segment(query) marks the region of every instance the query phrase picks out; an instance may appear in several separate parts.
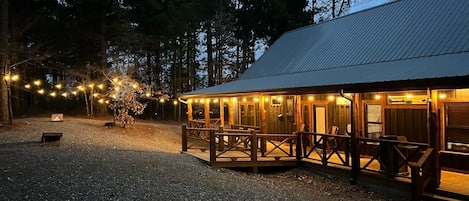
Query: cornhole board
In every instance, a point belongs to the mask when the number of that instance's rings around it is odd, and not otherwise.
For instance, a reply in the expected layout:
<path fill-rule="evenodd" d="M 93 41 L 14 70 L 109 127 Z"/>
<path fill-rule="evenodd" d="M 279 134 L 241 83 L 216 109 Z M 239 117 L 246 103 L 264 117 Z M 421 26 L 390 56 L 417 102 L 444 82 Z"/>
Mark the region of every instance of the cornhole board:
<path fill-rule="evenodd" d="M 51 119 L 49 119 L 53 122 L 62 122 L 63 120 L 63 113 L 56 113 L 51 115 Z"/>

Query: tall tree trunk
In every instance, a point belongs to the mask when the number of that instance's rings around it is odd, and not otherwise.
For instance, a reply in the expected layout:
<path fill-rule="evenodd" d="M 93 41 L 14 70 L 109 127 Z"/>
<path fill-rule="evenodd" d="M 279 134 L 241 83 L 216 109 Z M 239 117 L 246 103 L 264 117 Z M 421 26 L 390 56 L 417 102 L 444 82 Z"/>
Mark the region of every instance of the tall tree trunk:
<path fill-rule="evenodd" d="M 8 0 L 0 0 L 0 21 L 1 25 L 0 30 L 1 30 L 0 35 L 0 66 L 1 70 L 0 93 L 0 121 L 6 122 L 7 120 L 11 125 L 12 121 L 10 111 L 9 103 L 10 93 L 8 89 L 8 81 L 3 77 L 9 73 L 9 66 L 8 51 L 9 27 L 8 20 L 9 22 L 8 15 L 9 17 L 8 10 Z"/>
<path fill-rule="evenodd" d="M 211 21 L 208 21 L 207 24 L 207 37 L 206 41 L 207 47 L 207 61 L 208 83 L 208 87 L 213 86 L 215 85 L 214 80 L 213 58 L 213 53 L 212 34 L 212 30 Z"/>

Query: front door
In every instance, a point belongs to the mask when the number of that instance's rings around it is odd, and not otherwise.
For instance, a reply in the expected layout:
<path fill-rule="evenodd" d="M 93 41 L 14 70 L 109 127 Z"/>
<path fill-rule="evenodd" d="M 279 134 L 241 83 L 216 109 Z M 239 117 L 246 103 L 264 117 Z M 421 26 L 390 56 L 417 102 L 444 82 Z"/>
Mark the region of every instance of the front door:
<path fill-rule="evenodd" d="M 256 118 L 256 108 L 254 102 L 242 102 L 244 103 L 240 103 L 240 113 L 239 111 L 240 117 L 240 124 L 245 125 L 250 125 L 255 126 L 257 125 Z"/>

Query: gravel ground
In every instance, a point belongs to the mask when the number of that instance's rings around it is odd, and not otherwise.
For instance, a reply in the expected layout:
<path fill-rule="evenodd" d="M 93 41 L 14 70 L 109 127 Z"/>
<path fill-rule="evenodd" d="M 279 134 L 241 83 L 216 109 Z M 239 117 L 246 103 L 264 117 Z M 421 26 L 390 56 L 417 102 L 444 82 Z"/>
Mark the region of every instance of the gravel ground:
<path fill-rule="evenodd" d="M 138 122 L 134 127 L 128 128 L 113 127 L 109 128 L 104 127 L 105 120 L 65 117 L 65 122 L 49 122 L 49 117 L 16 119 L 13 126 L 0 126 L 0 200 L 406 200 L 398 195 L 386 195 L 361 186 L 351 185 L 343 181 L 314 174 L 304 169 L 298 168 L 265 174 L 255 174 L 233 170 L 212 168 L 188 155 L 180 153 L 180 125 L 170 123 Z M 41 132 L 63 132 L 60 146 L 40 144 Z"/>

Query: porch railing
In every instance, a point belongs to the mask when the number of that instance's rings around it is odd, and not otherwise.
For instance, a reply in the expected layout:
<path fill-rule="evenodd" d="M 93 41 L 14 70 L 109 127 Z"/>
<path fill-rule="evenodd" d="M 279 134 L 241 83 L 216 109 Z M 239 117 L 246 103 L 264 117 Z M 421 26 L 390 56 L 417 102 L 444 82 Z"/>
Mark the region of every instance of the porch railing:
<path fill-rule="evenodd" d="M 208 133 L 210 155 L 209 159 L 212 164 L 219 162 L 251 162 L 253 164 L 263 160 L 266 161 L 279 161 L 286 157 L 291 160 L 293 156 L 299 161 L 305 159 L 318 161 L 324 166 L 341 166 L 350 168 L 353 173 L 354 169 L 350 164 L 355 155 L 361 163 L 358 169 L 358 174 L 362 171 L 369 171 L 376 172 L 391 178 L 398 177 L 410 178 L 412 186 L 412 199 L 417 200 L 425 189 L 432 184 L 432 179 L 435 179 L 434 169 L 432 169 L 433 149 L 428 147 L 428 144 L 384 139 L 374 139 L 357 137 L 353 143 L 351 136 L 325 134 L 302 132 L 290 134 L 260 134 L 253 130 L 198 128 L 189 128 L 183 125 L 182 130 L 182 147 L 183 151 L 187 151 L 188 147 L 187 142 L 188 135 L 195 131 Z M 354 155 L 351 151 L 351 144 L 356 142 L 358 152 Z"/>
<path fill-rule="evenodd" d="M 299 135 L 301 136 L 302 144 L 302 157 L 313 160 L 320 161 L 323 165 L 327 166 L 329 163 L 339 165 L 346 166 L 350 166 L 350 148 L 351 140 L 350 136 L 325 134 L 304 132 L 300 132 Z"/>

